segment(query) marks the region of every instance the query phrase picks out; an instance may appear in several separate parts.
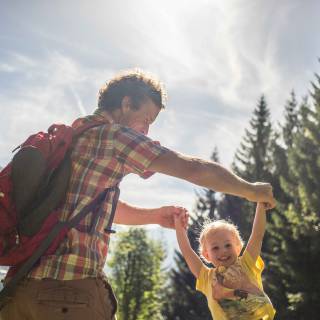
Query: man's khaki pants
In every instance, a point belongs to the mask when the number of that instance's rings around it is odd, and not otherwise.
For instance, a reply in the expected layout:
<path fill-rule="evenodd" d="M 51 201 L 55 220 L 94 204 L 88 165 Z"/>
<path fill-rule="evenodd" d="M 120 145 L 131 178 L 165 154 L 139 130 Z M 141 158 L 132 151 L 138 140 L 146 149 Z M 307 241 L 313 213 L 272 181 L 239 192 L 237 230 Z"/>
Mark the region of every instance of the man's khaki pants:
<path fill-rule="evenodd" d="M 18 286 L 12 299 L 4 307 L 0 313 L 1 320 L 97 320 L 115 320 L 116 304 L 116 300 L 110 285 L 105 281 L 99 278 L 85 278 L 87 279 L 64 281 L 49 279 L 38 280 L 32 279 L 25 280 Z"/>

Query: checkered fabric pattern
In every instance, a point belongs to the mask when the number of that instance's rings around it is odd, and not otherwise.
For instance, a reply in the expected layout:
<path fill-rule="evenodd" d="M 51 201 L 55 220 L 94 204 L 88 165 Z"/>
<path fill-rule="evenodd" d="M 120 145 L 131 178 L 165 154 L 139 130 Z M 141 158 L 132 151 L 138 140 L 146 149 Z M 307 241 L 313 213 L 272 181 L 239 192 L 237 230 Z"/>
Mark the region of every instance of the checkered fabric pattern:
<path fill-rule="evenodd" d="M 148 176 L 147 169 L 153 160 L 167 150 L 143 135 L 127 127 L 116 124 L 110 123 L 98 113 L 75 121 L 73 126 L 77 127 L 85 121 L 96 120 L 105 120 L 105 124 L 88 130 L 79 138 L 72 153 L 72 174 L 69 188 L 65 202 L 61 209 L 60 219 L 65 221 L 75 215 L 97 195 L 106 188 L 118 185 L 126 174 L 135 173 L 141 176 Z M 45 256 L 28 276 L 36 279 L 51 278 L 62 280 L 71 280 L 97 276 L 101 274 L 106 260 L 109 239 L 109 235 L 103 231 L 107 225 L 112 206 L 114 192 L 110 192 L 108 198 L 103 205 L 104 209 L 103 214 L 99 216 L 94 213 L 89 213 L 77 227 L 70 230 L 68 235 L 58 248 L 55 255 Z"/>

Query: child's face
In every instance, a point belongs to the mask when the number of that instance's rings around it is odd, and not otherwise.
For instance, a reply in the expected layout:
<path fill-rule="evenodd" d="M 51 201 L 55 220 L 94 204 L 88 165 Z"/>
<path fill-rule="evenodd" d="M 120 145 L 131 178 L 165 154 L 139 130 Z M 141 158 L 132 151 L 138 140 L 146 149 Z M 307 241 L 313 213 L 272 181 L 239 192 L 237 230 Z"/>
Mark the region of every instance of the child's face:
<path fill-rule="evenodd" d="M 236 260 L 241 250 L 241 246 L 234 233 L 230 230 L 220 229 L 222 230 L 217 230 L 211 233 L 209 232 L 206 236 L 203 256 L 216 267 L 223 266 L 227 267 L 233 264 Z"/>

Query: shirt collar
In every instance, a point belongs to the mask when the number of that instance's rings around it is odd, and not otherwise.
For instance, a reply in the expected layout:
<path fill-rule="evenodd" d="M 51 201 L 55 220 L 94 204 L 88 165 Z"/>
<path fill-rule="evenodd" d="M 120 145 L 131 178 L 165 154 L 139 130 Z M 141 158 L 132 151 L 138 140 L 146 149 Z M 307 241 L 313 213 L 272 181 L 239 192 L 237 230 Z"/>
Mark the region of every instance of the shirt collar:
<path fill-rule="evenodd" d="M 114 120 L 110 115 L 103 111 L 99 109 L 96 109 L 93 113 L 94 116 L 99 116 L 97 117 L 105 119 L 111 124 L 115 123 L 114 122 Z"/>

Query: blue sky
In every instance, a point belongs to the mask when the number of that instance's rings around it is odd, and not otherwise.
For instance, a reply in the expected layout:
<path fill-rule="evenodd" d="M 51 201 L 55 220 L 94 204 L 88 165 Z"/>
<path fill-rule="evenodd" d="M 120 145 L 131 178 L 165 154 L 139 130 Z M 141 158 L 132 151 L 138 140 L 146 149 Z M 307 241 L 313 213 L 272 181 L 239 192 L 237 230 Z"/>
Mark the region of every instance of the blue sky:
<path fill-rule="evenodd" d="M 10 151 L 31 133 L 45 129 L 53 122 L 71 123 L 76 117 L 92 112 L 95 108 L 98 89 L 109 78 L 123 69 L 138 67 L 158 76 L 168 91 L 167 109 L 162 112 L 149 135 L 171 149 L 208 159 L 214 147 L 218 147 L 222 164 L 229 166 L 259 97 L 264 92 L 274 121 L 282 121 L 283 106 L 291 90 L 295 90 L 299 98 L 307 93 L 314 73 L 319 73 L 320 42 L 318 38 L 320 2 L 315 0 L 284 0 L 280 1 L 246 0 L 186 0 L 182 1 L 124 0 L 110 1 L 94 0 L 18 1 L 0 0 L 0 166 L 4 166 L 10 159 Z M 175 179 L 157 175 L 148 181 L 144 181 L 134 176 L 126 178 L 122 184 L 122 199 L 139 206 L 152 207 L 171 204 L 185 205 L 191 211 L 194 204 L 196 186 Z"/>

